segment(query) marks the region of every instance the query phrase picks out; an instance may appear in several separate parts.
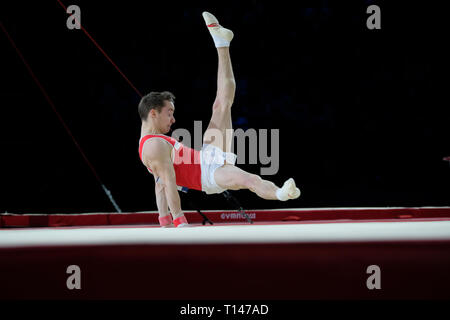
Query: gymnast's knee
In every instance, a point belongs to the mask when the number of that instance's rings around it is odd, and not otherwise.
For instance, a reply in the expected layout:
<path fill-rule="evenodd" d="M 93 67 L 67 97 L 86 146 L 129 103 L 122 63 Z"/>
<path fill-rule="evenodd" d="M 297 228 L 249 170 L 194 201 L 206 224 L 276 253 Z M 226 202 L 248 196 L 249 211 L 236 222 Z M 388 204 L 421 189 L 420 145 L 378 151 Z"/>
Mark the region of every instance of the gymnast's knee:
<path fill-rule="evenodd" d="M 226 113 L 224 112 L 229 112 L 233 103 L 233 99 L 229 98 L 225 99 L 216 99 L 213 105 L 213 112 L 221 112 Z"/>
<path fill-rule="evenodd" d="M 246 189 L 253 190 L 255 189 L 257 185 L 259 185 L 262 180 L 258 175 L 254 174 L 248 173 L 243 178 L 241 182 L 242 189 Z"/>

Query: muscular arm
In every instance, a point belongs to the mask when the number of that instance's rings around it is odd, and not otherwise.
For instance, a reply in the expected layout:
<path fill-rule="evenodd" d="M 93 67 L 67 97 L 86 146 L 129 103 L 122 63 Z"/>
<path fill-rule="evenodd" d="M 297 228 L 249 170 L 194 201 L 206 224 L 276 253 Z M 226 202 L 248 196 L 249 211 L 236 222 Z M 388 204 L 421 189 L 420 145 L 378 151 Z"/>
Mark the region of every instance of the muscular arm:
<path fill-rule="evenodd" d="M 158 210 L 160 216 L 165 216 L 169 214 L 169 210 L 167 200 L 165 194 L 164 185 L 161 179 L 155 176 L 155 193 Z"/>
<path fill-rule="evenodd" d="M 154 176 L 160 180 L 156 184 L 155 188 L 158 210 L 163 210 L 168 206 L 169 207 L 174 219 L 183 214 L 181 207 L 181 203 L 176 184 L 176 178 L 171 157 L 171 153 L 172 147 L 164 141 L 159 139 L 155 139 L 150 144 L 149 142 L 144 151 L 146 163 L 152 171 Z"/>

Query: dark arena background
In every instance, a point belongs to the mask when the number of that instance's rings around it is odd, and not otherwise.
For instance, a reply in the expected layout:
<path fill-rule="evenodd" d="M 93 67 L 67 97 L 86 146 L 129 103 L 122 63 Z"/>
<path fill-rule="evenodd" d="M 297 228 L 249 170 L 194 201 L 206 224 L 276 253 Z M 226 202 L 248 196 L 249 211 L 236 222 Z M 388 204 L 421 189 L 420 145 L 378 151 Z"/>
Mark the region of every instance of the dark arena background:
<path fill-rule="evenodd" d="M 110 230 L 135 227 L 153 233 L 158 228 L 153 179 L 139 159 L 138 148 L 141 124 L 137 110 L 141 95 L 167 89 L 176 95 L 175 128 L 194 129 L 194 121 L 202 121 L 204 132 L 209 121 L 216 92 L 217 56 L 214 44 L 200 14 L 207 10 L 235 34 L 230 49 L 237 88 L 232 111 L 234 129 L 279 129 L 279 172 L 266 178 L 280 186 L 292 176 L 303 194 L 298 199 L 284 202 L 263 200 L 247 190 L 229 192 L 254 219 L 252 226 L 238 215 L 236 204 L 220 194 L 210 195 L 192 190 L 180 194 L 182 207 L 195 226 L 204 227 L 198 209 L 215 223 L 211 228 L 236 228 L 231 236 L 239 245 L 240 232 L 250 235 L 259 227 L 278 227 L 277 221 L 331 226 L 332 221 L 367 221 L 412 219 L 437 220 L 446 224 L 450 218 L 450 131 L 448 105 L 447 43 L 448 33 L 443 2 L 371 1 L 150 1 L 52 1 L 1 2 L 0 63 L 0 211 L 3 220 L 0 230 L 0 296 L 4 299 L 269 299 L 449 299 L 450 230 L 447 224 L 436 227 L 440 235 L 415 238 L 397 239 L 401 231 L 385 235 L 386 247 L 372 239 L 342 240 L 346 257 L 333 253 L 340 243 L 330 230 L 318 231 L 324 239 L 320 243 L 296 238 L 308 233 L 296 229 L 285 246 L 278 241 L 257 243 L 243 241 L 234 256 L 220 236 L 212 235 L 213 242 L 193 243 L 185 250 L 165 234 L 143 243 L 68 243 L 61 252 L 59 241 L 35 244 L 33 235 L 20 232 L 70 228 L 84 230 L 104 222 L 83 220 L 87 213 L 102 213 L 110 225 L 118 212 L 105 191 L 105 187 L 121 211 L 139 218 L 120 221 Z M 186 279 L 174 294 L 163 286 L 177 283 L 154 279 L 164 269 L 176 273 L 176 262 L 186 277 L 214 276 L 216 292 L 204 283 L 198 286 Z M 65 287 L 66 269 L 57 277 L 57 268 L 72 264 L 88 269 L 84 292 L 70 291 Z M 94 279 L 116 277 L 112 270 L 102 276 L 95 274 L 106 260 L 122 268 L 122 276 L 138 265 L 136 274 L 114 288 Z M 367 265 L 385 266 L 384 289 L 371 291 L 365 286 Z M 73 4 L 81 8 L 81 29 L 68 29 L 65 8 Z M 381 11 L 381 29 L 368 29 L 369 5 L 378 5 Z M 287 288 L 290 279 L 282 276 L 284 270 L 312 275 L 302 279 L 303 287 Z M 157 290 L 150 292 L 133 283 L 147 269 Z M 35 274 L 19 281 L 16 273 L 26 270 L 25 264 L 36 264 Z M 257 175 L 266 163 L 247 163 L 238 166 Z M 261 282 L 247 281 L 244 272 L 252 263 Z M 28 244 L 6 245 L 7 233 L 18 232 L 7 239 L 28 239 Z M 218 280 L 228 267 L 242 287 L 229 278 Z M 345 273 L 344 277 L 324 271 L 328 264 Z M 43 290 L 21 286 L 21 281 L 31 281 Z M 416 292 L 406 285 L 410 278 L 416 279 Z M 42 281 L 52 282 L 56 276 L 62 285 L 42 285 Z M 220 212 L 230 214 L 230 221 L 219 221 Z M 49 222 L 60 213 L 66 217 L 53 225 Z M 361 286 L 344 285 L 345 280 L 361 281 Z M 177 240 L 183 230 L 168 230 Z M 96 253 L 103 252 L 101 263 L 93 260 Z M 358 208 L 377 208 L 376 215 Z M 272 272 L 282 277 L 284 285 L 279 284 Z M 114 250 L 131 246 L 125 254 Z M 399 277 L 400 269 L 412 271 Z M 388 281 L 402 280 L 390 287 Z M 417 222 L 404 222 L 401 228 Z M 413 249 L 403 241 L 412 241 Z M 390 260 L 394 255 L 405 259 Z M 369 251 L 373 259 L 364 258 Z M 342 208 L 355 209 L 341 213 Z"/>

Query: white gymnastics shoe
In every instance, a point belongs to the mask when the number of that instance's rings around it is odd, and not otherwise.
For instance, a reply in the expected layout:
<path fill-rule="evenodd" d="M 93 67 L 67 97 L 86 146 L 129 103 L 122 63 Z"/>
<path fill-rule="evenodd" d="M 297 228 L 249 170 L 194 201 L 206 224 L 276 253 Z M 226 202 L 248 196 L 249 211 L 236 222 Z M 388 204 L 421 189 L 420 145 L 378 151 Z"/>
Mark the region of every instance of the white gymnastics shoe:
<path fill-rule="evenodd" d="M 203 12 L 203 17 L 210 33 L 212 37 L 217 48 L 222 47 L 229 47 L 230 43 L 234 36 L 232 31 L 221 26 L 218 21 L 216 17 L 212 14 L 208 12 Z"/>
<path fill-rule="evenodd" d="M 283 185 L 282 188 L 278 189 L 276 193 L 277 198 L 282 201 L 290 200 L 291 199 L 295 199 L 299 197 L 301 193 L 299 189 L 299 188 L 296 187 L 295 182 L 293 178 L 289 178 Z"/>

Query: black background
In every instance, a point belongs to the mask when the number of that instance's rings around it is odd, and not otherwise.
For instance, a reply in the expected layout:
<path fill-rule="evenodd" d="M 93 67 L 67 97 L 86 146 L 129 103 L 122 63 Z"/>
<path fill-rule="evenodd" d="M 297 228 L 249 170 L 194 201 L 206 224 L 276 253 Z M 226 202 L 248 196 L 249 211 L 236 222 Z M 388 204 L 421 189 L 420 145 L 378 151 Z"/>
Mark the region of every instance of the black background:
<path fill-rule="evenodd" d="M 217 54 L 201 15 L 204 10 L 215 14 L 222 25 L 233 30 L 236 35 L 230 47 L 237 87 L 233 112 L 234 128 L 280 129 L 280 168 L 277 175 L 266 177 L 279 185 L 293 176 L 303 193 L 298 200 L 285 202 L 265 201 L 245 190 L 233 193 L 247 209 L 270 208 L 357 206 L 441 206 L 450 204 L 450 166 L 442 157 L 450 156 L 448 102 L 448 82 L 444 72 L 448 56 L 444 49 L 448 41 L 443 2 L 362 1 L 304 1 L 300 2 L 254 1 L 115 2 L 63 0 L 65 6 L 75 4 L 81 7 L 81 24 L 143 95 L 151 91 L 169 90 L 176 95 L 175 128 L 193 129 L 193 120 L 202 120 L 204 130 L 209 120 L 216 90 Z M 68 15 L 56 0 L 1 4 L 1 21 L 31 67 L 94 168 L 123 211 L 156 210 L 152 178 L 140 161 L 137 152 L 140 127 L 137 107 L 140 97 L 98 49 L 82 30 L 68 30 L 66 22 Z M 0 36 L 1 53 L 0 118 L 0 212 L 35 213 L 114 211 L 101 186 L 3 32 Z M 187 196 L 202 209 L 231 209 L 222 195 L 207 196 L 201 192 L 191 191 L 181 195 L 183 208 L 190 209 Z M 367 8 L 372 3 L 381 7 L 381 30 L 367 30 Z M 240 166 L 250 172 L 261 173 L 259 164 Z"/>

